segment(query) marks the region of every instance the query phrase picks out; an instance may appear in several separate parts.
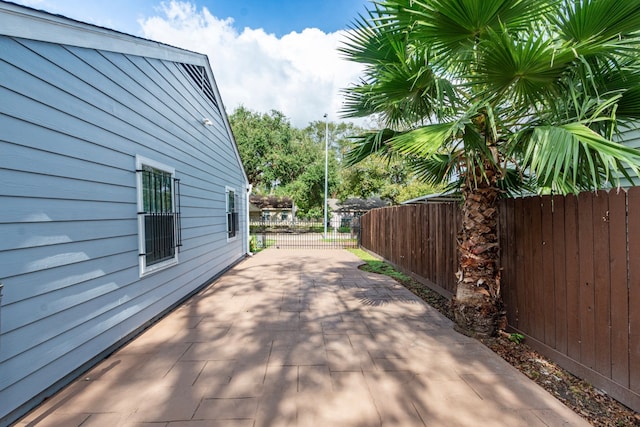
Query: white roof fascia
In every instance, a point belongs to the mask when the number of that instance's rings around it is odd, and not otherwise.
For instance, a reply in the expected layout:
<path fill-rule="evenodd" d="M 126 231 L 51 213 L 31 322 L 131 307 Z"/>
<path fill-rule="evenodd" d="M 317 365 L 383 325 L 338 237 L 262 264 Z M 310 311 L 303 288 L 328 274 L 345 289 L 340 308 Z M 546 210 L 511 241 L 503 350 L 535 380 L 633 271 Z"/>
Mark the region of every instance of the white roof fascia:
<path fill-rule="evenodd" d="M 431 203 L 446 202 L 453 202 L 461 199 L 455 196 L 452 191 L 450 191 L 443 193 L 436 193 L 422 196 L 399 203 L 402 205 L 408 204 L 425 203 L 433 202 Z"/>
<path fill-rule="evenodd" d="M 86 48 L 96 49 L 177 62 L 183 62 L 204 66 L 208 61 L 205 55 L 101 27 L 85 23 L 61 16 L 11 3 L 0 2 L 0 35 Z M 58 29 L 52 31 L 52 26 Z"/>

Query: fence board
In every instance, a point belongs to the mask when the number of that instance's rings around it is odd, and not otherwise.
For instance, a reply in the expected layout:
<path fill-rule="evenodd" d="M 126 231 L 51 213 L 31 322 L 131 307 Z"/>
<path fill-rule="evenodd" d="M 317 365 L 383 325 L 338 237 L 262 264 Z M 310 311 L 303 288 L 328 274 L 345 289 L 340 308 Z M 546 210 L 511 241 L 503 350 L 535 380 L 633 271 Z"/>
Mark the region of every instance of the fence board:
<path fill-rule="evenodd" d="M 542 240 L 541 244 L 542 254 L 542 281 L 540 284 L 541 292 L 543 295 L 543 303 L 541 308 L 544 316 L 544 342 L 554 348 L 556 347 L 555 316 L 555 293 L 554 270 L 553 219 L 552 200 L 551 196 L 544 196 L 541 201 L 541 214 Z"/>
<path fill-rule="evenodd" d="M 609 248 L 609 209 L 608 194 L 600 190 L 593 199 L 593 213 L 594 265 L 594 315 L 595 369 L 607 377 L 611 377 L 611 357 L 610 348 L 611 344 L 610 321 L 610 310 L 611 306 L 609 261 L 610 257 Z"/>
<path fill-rule="evenodd" d="M 580 275 L 579 297 L 580 311 L 581 362 L 586 366 L 593 369 L 595 366 L 595 336 L 594 332 L 595 328 L 594 301 L 595 296 L 594 287 L 594 272 L 593 268 L 594 264 L 593 252 L 594 248 L 593 234 L 593 199 L 590 193 L 581 193 L 578 198 L 579 255 Z"/>
<path fill-rule="evenodd" d="M 414 233 L 416 237 L 416 241 L 415 266 L 414 272 L 419 272 L 423 270 L 423 260 L 424 256 L 423 249 L 423 239 L 424 221 L 422 215 L 422 211 L 416 208 L 415 213 L 415 224 L 418 224 L 417 229 L 414 229 Z"/>
<path fill-rule="evenodd" d="M 513 272 L 513 267 L 511 264 L 513 257 L 507 254 L 511 254 L 515 252 L 514 243 L 514 234 L 509 227 L 512 223 L 513 209 L 513 200 L 506 200 L 504 209 L 499 209 L 499 217 L 498 221 L 499 227 L 499 240 L 501 251 L 500 263 L 501 277 L 501 291 L 507 314 L 508 319 L 516 318 L 516 302 L 515 297 L 516 293 L 513 288 L 515 285 L 515 278 Z"/>
<path fill-rule="evenodd" d="M 429 232 L 429 240 L 430 254 L 432 255 L 432 259 L 430 264 L 428 273 L 430 279 L 436 283 L 440 283 L 437 276 L 437 266 L 439 262 L 441 262 L 442 258 L 440 258 L 438 250 L 438 243 L 437 226 L 439 218 L 437 210 L 434 206 L 434 208 L 430 209 L 429 218 L 430 225 Z"/>
<path fill-rule="evenodd" d="M 442 265 L 442 283 L 446 283 L 454 273 L 452 266 L 453 239 L 449 238 L 453 229 L 453 218 L 452 218 L 450 206 L 446 204 L 440 204 L 442 213 L 442 217 L 446 219 L 445 223 L 447 228 L 443 229 L 442 240 L 445 253 L 445 261 Z"/>
<path fill-rule="evenodd" d="M 391 224 L 391 227 L 386 227 L 383 236 L 383 241 L 381 242 L 384 248 L 384 255 L 389 258 L 392 256 L 391 247 L 391 243 L 390 234 L 393 229 L 393 224 Z M 387 211 L 385 214 L 386 217 L 384 223 L 390 223 L 390 219 L 392 216 L 390 211 Z"/>
<path fill-rule="evenodd" d="M 567 297 L 566 274 L 566 249 L 565 244 L 566 240 L 565 231 L 565 198 L 560 196 L 553 196 L 553 237 L 554 266 L 555 322 L 556 342 L 555 349 L 566 355 L 568 346 L 567 317 Z"/>
<path fill-rule="evenodd" d="M 533 214 L 530 199 L 523 199 L 523 213 L 524 219 L 523 223 L 524 227 L 523 232 L 523 250 L 522 261 L 524 265 L 524 273 L 521 280 L 524 286 L 525 305 L 521 314 L 522 325 L 525 330 L 530 331 L 538 338 L 540 337 L 534 331 L 534 327 L 532 323 L 534 316 L 534 310 L 527 309 L 527 307 L 533 307 L 534 295 L 534 276 L 538 272 L 534 270 L 533 242 L 532 236 L 533 218 Z"/>
<path fill-rule="evenodd" d="M 417 208 L 420 210 L 422 218 L 422 235 L 421 240 L 423 247 L 423 254 L 422 267 L 419 274 L 426 278 L 431 280 L 429 275 L 431 263 L 433 262 L 431 254 L 430 239 L 430 231 L 431 227 L 430 220 L 430 213 L 426 205 L 422 206 L 422 205 Z"/>
<path fill-rule="evenodd" d="M 416 272 L 424 277 L 428 277 L 422 273 L 428 270 L 428 261 L 431 257 L 429 256 L 428 247 L 428 232 L 429 226 L 428 221 L 429 219 L 427 210 L 423 206 L 419 206 L 419 214 L 420 222 L 418 223 L 420 228 L 419 232 L 421 237 L 420 238 L 421 247 L 420 254 L 420 268 Z"/>
<path fill-rule="evenodd" d="M 543 282 L 544 272 L 542 242 L 542 230 L 541 203 L 539 198 L 532 197 L 525 199 L 529 202 L 528 213 L 530 214 L 531 226 L 529 233 L 531 245 L 531 256 L 529 256 L 531 268 L 531 301 L 528 306 L 533 308 L 528 310 L 531 314 L 529 317 L 529 322 L 531 326 L 531 332 L 533 336 L 541 341 L 544 341 L 544 327 L 545 323 L 544 318 L 544 295 Z"/>
<path fill-rule="evenodd" d="M 629 319 L 632 326 L 629 330 L 629 358 L 630 374 L 629 381 L 631 390 L 640 393 L 640 310 L 637 308 L 640 307 L 640 194 L 640 187 L 632 187 L 628 193 L 628 225 L 629 263 L 630 267 L 629 282 Z"/>
<path fill-rule="evenodd" d="M 430 232 L 433 234 L 434 238 L 432 242 L 433 246 L 432 247 L 436 257 L 431 274 L 435 283 L 443 283 L 443 278 L 441 273 L 442 269 L 442 264 L 444 264 L 444 252 L 442 244 L 442 237 L 444 226 L 442 226 L 443 222 L 440 206 L 436 205 L 434 208 L 435 214 L 433 224 L 440 224 L 440 226 L 433 227 Z"/>
<path fill-rule="evenodd" d="M 410 251 L 409 267 L 410 271 L 416 271 L 417 265 L 419 242 L 417 233 L 410 233 L 411 250 Z M 407 224 L 416 224 L 417 215 L 417 211 L 414 209 L 410 210 L 404 210 L 407 214 Z"/>
<path fill-rule="evenodd" d="M 440 204 L 442 215 L 446 220 L 446 228 L 438 227 L 443 230 L 443 241 L 446 259 L 442 265 L 443 266 L 442 273 L 442 283 L 447 283 L 454 274 L 452 254 L 455 257 L 454 240 L 449 237 L 454 229 L 454 219 L 452 213 L 451 206 L 446 204 Z"/>
<path fill-rule="evenodd" d="M 526 231 L 524 216 L 523 203 L 523 199 L 516 199 L 514 208 L 515 235 L 519 237 L 516 242 L 516 285 L 515 289 L 518 296 L 517 303 L 517 308 L 518 314 L 516 328 L 524 330 L 528 326 L 526 306 L 527 302 L 526 285 L 525 280 L 526 276 L 525 259 L 524 237 L 521 240 L 520 236 L 524 236 Z"/>
<path fill-rule="evenodd" d="M 625 388 L 629 388 L 629 301 L 627 275 L 627 250 L 626 195 L 624 191 L 619 193 L 613 191 L 609 196 L 609 223 L 610 233 L 609 238 L 610 254 L 611 308 L 611 378 Z"/>
<path fill-rule="evenodd" d="M 402 264 L 402 255 L 400 252 L 400 240 L 395 234 L 400 230 L 399 225 L 400 222 L 398 212 L 399 211 L 398 207 L 393 207 L 392 217 L 391 220 L 392 220 L 394 233 L 390 236 L 390 240 L 392 244 L 391 247 L 391 258 L 399 260 L 400 264 Z"/>
<path fill-rule="evenodd" d="M 580 332 L 579 287 L 580 281 L 580 270 L 578 237 L 577 202 L 577 198 L 573 195 L 568 195 L 565 200 L 565 221 L 566 279 L 567 323 L 568 343 L 567 354 L 574 360 L 580 361 L 580 347 L 581 343 Z"/>
<path fill-rule="evenodd" d="M 439 283 L 446 283 L 448 279 L 448 275 L 453 273 L 450 264 L 450 254 L 451 242 L 449 238 L 449 234 L 451 231 L 451 218 L 448 212 L 447 205 L 445 204 L 439 204 L 438 208 L 440 213 L 441 223 L 445 225 L 444 227 L 441 226 L 437 228 L 440 232 L 442 254 L 445 262 L 439 263 L 440 269 L 440 278 Z"/>

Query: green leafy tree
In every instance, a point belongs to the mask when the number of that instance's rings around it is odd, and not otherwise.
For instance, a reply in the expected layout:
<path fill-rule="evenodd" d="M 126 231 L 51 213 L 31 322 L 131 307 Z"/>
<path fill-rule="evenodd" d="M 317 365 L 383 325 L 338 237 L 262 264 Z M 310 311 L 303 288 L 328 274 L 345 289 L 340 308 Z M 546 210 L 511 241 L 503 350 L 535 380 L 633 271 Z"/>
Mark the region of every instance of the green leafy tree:
<path fill-rule="evenodd" d="M 299 131 L 292 127 L 288 119 L 280 112 L 274 110 L 263 114 L 252 111 L 240 106 L 229 116 L 230 122 L 249 181 L 258 191 L 269 193 L 274 186 L 285 185 L 294 180 L 301 172 L 301 162 L 293 162 L 295 147 L 294 143 L 299 136 Z"/>
<path fill-rule="evenodd" d="M 445 187 L 422 182 L 418 179 L 406 162 L 396 159 L 390 162 L 386 159 L 376 158 L 370 158 L 358 164 L 347 167 L 345 163 L 345 158 L 352 144 L 352 136 L 365 130 L 352 123 L 346 122 L 335 123 L 328 122 L 329 166 L 329 188 L 330 197 L 336 197 L 342 200 L 351 197 L 367 198 L 372 197 L 380 197 L 395 204 L 420 196 L 441 191 Z M 306 136 L 320 145 L 325 145 L 325 129 L 326 123 L 322 121 L 314 121 L 302 131 Z M 336 163 L 334 168 L 334 158 Z"/>
<path fill-rule="evenodd" d="M 347 159 L 352 165 L 374 153 L 412 158 L 415 172 L 429 184 L 456 181 L 463 197 L 457 292 L 453 301 L 457 326 L 465 332 L 491 335 L 505 322 L 498 265 L 499 250 L 497 235 L 498 198 L 518 193 L 526 185 L 541 191 L 564 194 L 616 184 L 625 164 L 633 174 L 639 174 L 640 153 L 615 142 L 619 125 L 635 122 L 640 116 L 640 69 L 638 59 L 640 28 L 640 2 L 631 0 L 380 0 L 358 21 L 340 51 L 349 59 L 365 66 L 361 82 L 346 89 L 345 117 L 378 116 L 385 128 L 360 135 Z"/>
<path fill-rule="evenodd" d="M 351 144 L 351 136 L 365 130 L 350 122 L 328 122 L 328 144 L 330 153 L 330 157 L 334 157 L 338 162 L 342 164 L 345 156 Z M 324 147 L 325 142 L 326 122 L 322 121 L 313 121 L 302 132 L 313 141 Z"/>
<path fill-rule="evenodd" d="M 295 145 L 291 161 L 300 164 L 299 173 L 294 180 L 276 189 L 276 194 L 288 195 L 295 200 L 298 216 L 316 218 L 323 217 L 325 172 L 325 157 L 324 142 L 320 143 L 311 139 L 305 131 L 301 131 L 301 138 Z M 328 182 L 329 196 L 337 186 L 337 171 L 339 166 L 334 156 L 329 155 L 328 168 Z"/>
<path fill-rule="evenodd" d="M 343 200 L 349 197 L 357 197 L 362 198 L 379 197 L 385 200 L 389 200 L 394 205 L 421 196 L 441 192 L 445 187 L 423 182 L 416 177 L 408 163 L 397 159 L 391 161 L 378 156 L 371 156 L 356 164 L 342 168 L 340 185 L 338 193 L 338 197 Z"/>
<path fill-rule="evenodd" d="M 255 193 L 262 194 L 274 194 L 292 197 L 301 216 L 317 216 L 317 211 L 322 216 L 324 201 L 325 140 L 324 136 L 325 122 L 315 122 L 302 130 L 292 127 L 288 119 L 279 111 L 272 111 L 266 114 L 254 112 L 241 106 L 231 114 L 229 118 L 244 166 Z M 336 157 L 336 145 L 332 145 L 329 158 L 329 184 L 330 194 L 335 193 L 337 187 L 339 163 Z M 333 140 L 353 129 L 350 125 L 329 123 L 329 129 L 333 132 L 328 139 Z"/>

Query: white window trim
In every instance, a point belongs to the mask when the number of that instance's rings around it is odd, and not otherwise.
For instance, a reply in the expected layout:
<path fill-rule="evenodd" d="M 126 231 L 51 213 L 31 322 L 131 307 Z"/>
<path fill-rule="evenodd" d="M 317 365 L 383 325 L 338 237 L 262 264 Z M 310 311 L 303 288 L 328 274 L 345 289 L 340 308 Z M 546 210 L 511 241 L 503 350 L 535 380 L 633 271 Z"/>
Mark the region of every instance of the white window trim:
<path fill-rule="evenodd" d="M 175 254 L 173 258 L 148 266 L 146 264 L 146 257 L 139 254 L 144 254 L 146 250 L 145 241 L 145 231 L 144 216 L 138 213 L 138 240 L 139 276 L 143 277 L 167 268 L 174 265 L 178 264 L 179 260 L 178 255 L 179 251 L 175 249 Z M 175 190 L 173 178 L 175 178 L 175 168 L 136 154 L 136 171 L 142 170 L 143 166 L 147 166 L 170 173 L 172 177 L 172 209 L 175 210 Z M 144 212 L 144 207 L 142 184 L 142 173 L 136 173 L 137 213 Z"/>
<path fill-rule="evenodd" d="M 231 242 L 237 240 L 240 233 L 238 226 L 238 231 L 234 237 L 230 237 L 228 232 L 229 228 L 228 220 L 229 204 L 229 195 L 228 197 L 229 192 L 233 192 L 236 199 L 237 197 L 237 193 L 235 188 L 229 186 L 225 186 L 225 196 L 224 194 L 225 200 L 225 234 L 227 242 Z M 238 208 L 236 205 L 236 211 Z"/>

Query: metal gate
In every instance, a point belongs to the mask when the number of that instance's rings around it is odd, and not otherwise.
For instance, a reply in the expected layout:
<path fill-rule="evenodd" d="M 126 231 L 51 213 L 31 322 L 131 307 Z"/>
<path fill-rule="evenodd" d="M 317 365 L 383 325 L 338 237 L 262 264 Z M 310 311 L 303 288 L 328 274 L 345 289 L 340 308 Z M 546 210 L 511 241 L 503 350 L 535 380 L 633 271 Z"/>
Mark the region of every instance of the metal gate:
<path fill-rule="evenodd" d="M 251 250 L 259 250 L 268 248 L 281 249 L 334 249 L 355 248 L 359 247 L 360 239 L 359 219 L 341 219 L 339 224 L 328 224 L 325 234 L 323 221 L 294 220 L 284 221 L 250 221 Z"/>

